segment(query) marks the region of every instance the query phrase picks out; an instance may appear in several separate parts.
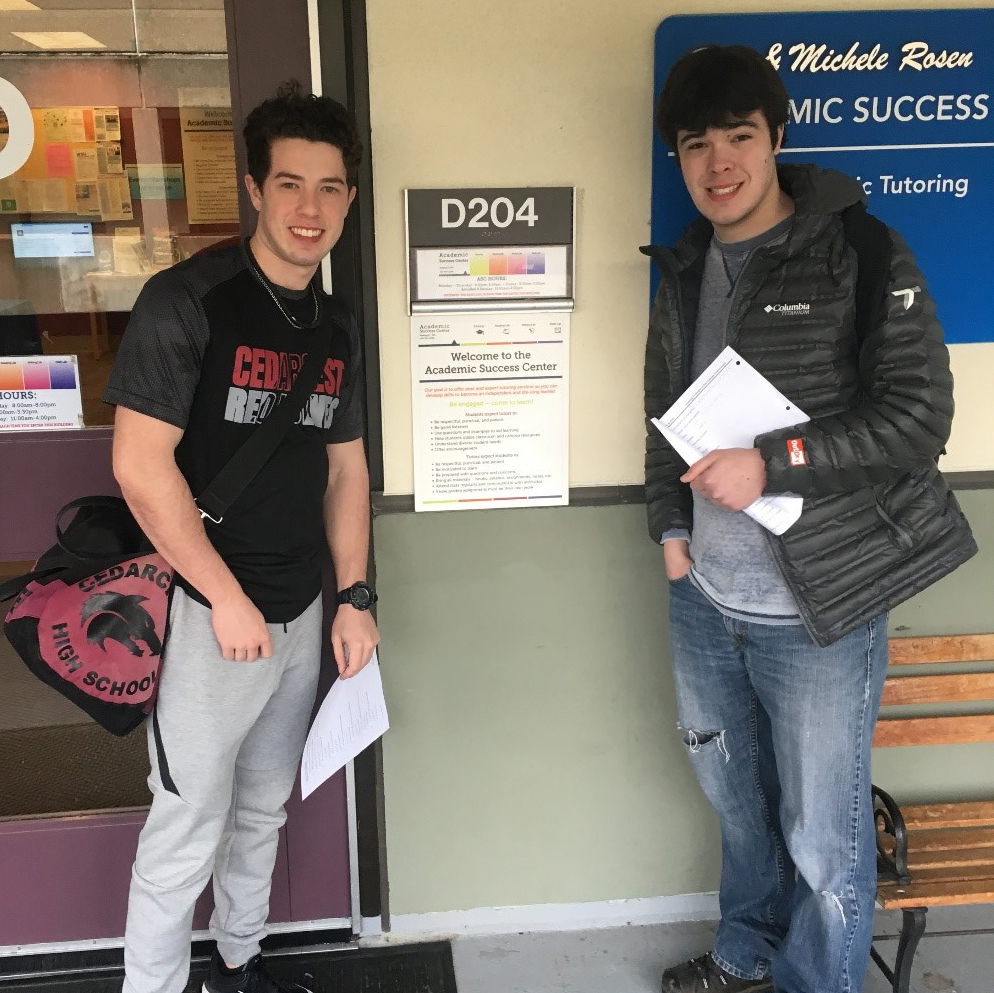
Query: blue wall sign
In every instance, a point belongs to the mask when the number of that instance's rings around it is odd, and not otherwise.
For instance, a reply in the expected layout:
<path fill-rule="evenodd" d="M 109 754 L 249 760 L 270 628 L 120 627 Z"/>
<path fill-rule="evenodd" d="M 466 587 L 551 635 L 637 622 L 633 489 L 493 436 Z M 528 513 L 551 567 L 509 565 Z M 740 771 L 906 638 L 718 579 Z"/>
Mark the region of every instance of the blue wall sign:
<path fill-rule="evenodd" d="M 994 342 L 994 321 L 988 295 L 994 256 L 994 9 L 686 16 L 667 17 L 656 30 L 654 96 L 658 96 L 671 64 L 690 49 L 706 44 L 745 44 L 765 54 L 778 70 L 792 101 L 781 161 L 813 162 L 858 177 L 865 187 L 870 211 L 900 232 L 914 252 L 935 299 L 948 343 Z M 696 214 L 675 160 L 657 134 L 653 146 L 652 242 L 671 245 Z"/>

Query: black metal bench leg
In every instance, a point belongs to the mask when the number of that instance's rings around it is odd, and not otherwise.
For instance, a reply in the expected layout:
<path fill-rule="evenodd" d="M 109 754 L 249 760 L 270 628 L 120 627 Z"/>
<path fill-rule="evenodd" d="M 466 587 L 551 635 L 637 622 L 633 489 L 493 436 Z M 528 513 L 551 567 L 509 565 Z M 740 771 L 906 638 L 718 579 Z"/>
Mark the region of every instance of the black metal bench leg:
<path fill-rule="evenodd" d="M 909 993 L 909 987 L 913 962 L 919 942 L 925 931 L 927 908 L 914 908 L 902 911 L 903 921 L 894 970 L 892 988 L 894 993 Z"/>

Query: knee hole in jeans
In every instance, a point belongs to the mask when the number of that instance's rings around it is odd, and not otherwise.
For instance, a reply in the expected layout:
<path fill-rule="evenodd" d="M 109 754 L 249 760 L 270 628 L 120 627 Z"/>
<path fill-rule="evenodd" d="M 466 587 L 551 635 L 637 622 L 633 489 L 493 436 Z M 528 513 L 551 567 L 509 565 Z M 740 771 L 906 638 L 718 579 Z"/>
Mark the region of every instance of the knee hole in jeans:
<path fill-rule="evenodd" d="M 683 741 L 688 750 L 692 754 L 698 754 L 706 745 L 713 745 L 724 758 L 726 763 L 731 759 L 727 747 L 726 738 L 727 730 L 711 731 L 685 728 L 681 726 Z"/>

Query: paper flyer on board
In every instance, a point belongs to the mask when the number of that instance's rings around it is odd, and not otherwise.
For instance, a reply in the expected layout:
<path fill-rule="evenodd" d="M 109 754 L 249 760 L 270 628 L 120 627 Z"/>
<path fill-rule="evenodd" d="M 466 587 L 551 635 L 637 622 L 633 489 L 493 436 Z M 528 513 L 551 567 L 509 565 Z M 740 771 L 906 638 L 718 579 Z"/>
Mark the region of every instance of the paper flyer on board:
<path fill-rule="evenodd" d="M 569 498 L 569 314 L 545 312 L 485 314 L 416 314 L 412 319 L 412 375 L 414 430 L 415 505 L 416 511 L 453 511 L 566 505 Z"/>
<path fill-rule="evenodd" d="M 238 195 L 232 113 L 230 107 L 202 107 L 180 106 L 180 119 L 182 156 L 186 180 L 187 213 L 190 224 L 210 224 L 238 222 Z"/>

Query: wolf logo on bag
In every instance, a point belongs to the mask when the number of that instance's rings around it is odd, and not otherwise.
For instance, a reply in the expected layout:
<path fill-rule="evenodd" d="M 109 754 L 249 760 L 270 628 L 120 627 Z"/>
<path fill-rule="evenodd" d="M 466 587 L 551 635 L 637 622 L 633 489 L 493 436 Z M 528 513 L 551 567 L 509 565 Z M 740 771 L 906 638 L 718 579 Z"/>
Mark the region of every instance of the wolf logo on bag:
<path fill-rule="evenodd" d="M 172 570 L 160 556 L 153 554 L 123 561 L 95 573 L 52 578 L 29 586 L 32 595 L 20 599 L 8 616 L 5 629 L 12 644 L 35 674 L 76 703 L 113 733 L 126 733 L 151 711 L 155 698 L 165 638 Z"/>
<path fill-rule="evenodd" d="M 57 544 L 43 553 L 30 572 L 0 584 L 0 603 L 15 599 L 2 625 L 8 642 L 34 675 L 65 697 L 110 732 L 122 736 L 140 725 L 154 708 L 165 644 L 173 572 L 170 564 L 154 551 L 120 497 L 94 496 L 71 501 L 57 514 L 56 526 Z M 63 523 L 70 510 L 74 514 L 68 524 Z"/>
<path fill-rule="evenodd" d="M 159 656 L 163 648 L 156 632 L 154 619 L 142 605 L 148 598 L 144 596 L 104 592 L 92 595 L 84 601 L 81 611 L 81 623 L 85 630 L 87 642 L 97 645 L 106 652 L 105 640 L 110 639 L 120 643 L 132 656 L 141 657 L 146 654 L 138 643 L 143 642 L 146 646 L 148 656 Z"/>

